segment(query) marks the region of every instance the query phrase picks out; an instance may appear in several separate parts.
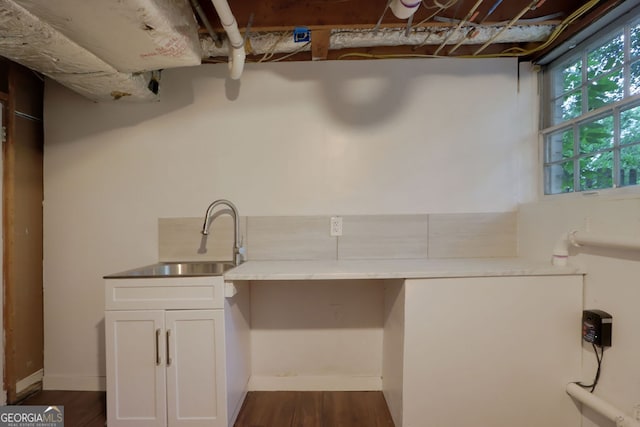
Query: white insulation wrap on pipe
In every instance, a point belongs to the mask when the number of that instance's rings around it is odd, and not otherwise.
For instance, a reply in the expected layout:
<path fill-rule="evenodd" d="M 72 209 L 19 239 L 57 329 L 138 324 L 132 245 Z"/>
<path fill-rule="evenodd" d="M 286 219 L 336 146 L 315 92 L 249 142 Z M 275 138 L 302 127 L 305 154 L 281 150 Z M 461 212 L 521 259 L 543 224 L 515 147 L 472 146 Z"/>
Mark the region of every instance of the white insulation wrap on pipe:
<path fill-rule="evenodd" d="M 51 72 L 66 73 L 81 73 L 116 72 L 116 69 L 56 30 L 52 26 L 33 15 L 19 5 L 11 1 L 1 3 L 0 10 L 0 55 L 19 63 L 27 67 L 46 74 Z"/>
<path fill-rule="evenodd" d="M 67 87 L 91 100 L 99 102 L 109 101 L 144 102 L 150 102 L 159 101 L 158 95 L 149 89 L 149 85 L 152 79 L 152 72 L 147 72 L 134 74 L 113 72 L 114 73 L 76 74 L 68 74 L 48 73 L 47 75 Z"/>
<path fill-rule="evenodd" d="M 67 87 L 95 101 L 119 100 L 148 102 L 158 100 L 158 95 L 148 88 L 151 78 L 151 73 L 119 73 L 115 68 L 72 40 L 13 1 L 6 0 L 0 3 L 0 55 L 10 59 L 56 80 Z"/>
<path fill-rule="evenodd" d="M 70 1 L 32 0 L 12 0 L 63 35 L 112 66 L 119 72 L 128 72 L 132 73 L 176 67 L 199 65 L 201 61 L 201 53 L 198 32 L 198 25 L 188 1 L 162 0 L 92 0 Z"/>
<path fill-rule="evenodd" d="M 417 29 L 406 36 L 404 28 L 386 28 L 375 32 L 371 30 L 337 29 L 331 31 L 329 48 L 333 50 L 351 48 L 365 48 L 375 46 L 394 46 L 409 45 L 413 46 L 430 45 L 440 45 L 445 39 L 447 31 L 434 31 L 427 29 Z M 301 44 L 295 42 L 292 34 L 274 33 L 251 33 L 248 39 L 251 54 L 278 53 L 290 53 L 294 51 L 312 50 L 310 46 L 300 46 Z M 541 41 L 547 39 L 555 27 L 551 25 L 528 25 L 526 26 L 515 26 L 505 30 L 495 42 L 500 43 L 517 43 L 527 41 Z M 452 44 L 460 42 L 467 44 L 482 43 L 490 39 L 501 27 L 484 27 L 477 30 L 473 38 L 467 37 L 468 31 L 464 28 L 451 35 L 447 43 Z M 229 47 L 226 42 L 222 47 L 217 47 L 209 37 L 201 38 L 202 48 L 205 57 L 218 57 L 226 55 Z"/>
<path fill-rule="evenodd" d="M 616 423 L 616 427 L 640 427 L 640 423 L 609 403 L 574 383 L 569 383 L 566 390 L 569 395 L 581 403 L 587 406 L 608 419 Z"/>
<path fill-rule="evenodd" d="M 211 0 L 214 6 L 229 40 L 229 63 L 230 77 L 235 80 L 240 79 L 244 68 L 245 58 L 244 40 L 239 31 L 235 17 L 234 17 L 226 0 Z"/>

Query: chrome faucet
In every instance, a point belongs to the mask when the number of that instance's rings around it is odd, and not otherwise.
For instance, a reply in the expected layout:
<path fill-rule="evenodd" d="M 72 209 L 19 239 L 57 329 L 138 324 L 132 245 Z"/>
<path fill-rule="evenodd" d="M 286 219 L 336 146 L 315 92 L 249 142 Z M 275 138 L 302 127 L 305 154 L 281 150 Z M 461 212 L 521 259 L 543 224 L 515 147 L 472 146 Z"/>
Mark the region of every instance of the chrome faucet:
<path fill-rule="evenodd" d="M 211 203 L 208 208 L 205 215 L 203 227 L 201 232 L 204 236 L 209 234 L 210 221 L 209 220 L 215 208 L 220 205 L 225 205 L 231 209 L 231 215 L 233 219 L 234 225 L 233 261 L 234 265 L 238 265 L 242 262 L 239 241 L 239 217 L 237 209 L 233 203 L 224 199 L 219 199 Z"/>

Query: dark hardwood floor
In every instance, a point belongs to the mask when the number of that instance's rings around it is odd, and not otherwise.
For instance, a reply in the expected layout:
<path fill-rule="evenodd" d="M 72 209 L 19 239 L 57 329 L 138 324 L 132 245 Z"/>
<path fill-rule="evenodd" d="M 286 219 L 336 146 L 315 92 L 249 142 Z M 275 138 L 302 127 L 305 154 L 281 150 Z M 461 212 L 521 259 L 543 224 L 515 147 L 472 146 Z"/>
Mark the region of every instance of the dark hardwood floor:
<path fill-rule="evenodd" d="M 29 397 L 20 403 L 23 405 L 64 405 L 65 427 L 104 427 L 106 418 L 106 394 L 103 392 L 81 391 L 41 391 Z"/>
<path fill-rule="evenodd" d="M 381 392 L 368 391 L 364 392 L 303 392 L 282 391 L 278 392 L 249 392 L 234 427 L 394 427 L 393 423 L 384 398 Z"/>
<path fill-rule="evenodd" d="M 382 393 L 373 391 L 363 392 L 303 392 L 282 391 L 278 392 L 249 392 L 246 398 L 234 427 L 395 427 L 392 420 Z M 104 427 L 106 418 L 106 400 L 104 392 L 63 391 L 41 391 L 20 403 L 26 405 L 64 405 L 66 427 Z"/>

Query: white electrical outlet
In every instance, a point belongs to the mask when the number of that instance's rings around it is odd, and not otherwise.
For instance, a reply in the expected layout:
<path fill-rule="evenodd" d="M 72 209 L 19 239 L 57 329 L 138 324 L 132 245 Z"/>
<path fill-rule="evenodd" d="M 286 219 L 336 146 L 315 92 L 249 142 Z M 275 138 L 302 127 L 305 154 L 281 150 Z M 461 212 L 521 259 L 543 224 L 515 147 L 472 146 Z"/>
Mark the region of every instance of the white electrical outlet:
<path fill-rule="evenodd" d="M 343 226 L 342 217 L 331 217 L 330 224 L 330 235 L 333 236 L 342 236 L 343 232 Z"/>

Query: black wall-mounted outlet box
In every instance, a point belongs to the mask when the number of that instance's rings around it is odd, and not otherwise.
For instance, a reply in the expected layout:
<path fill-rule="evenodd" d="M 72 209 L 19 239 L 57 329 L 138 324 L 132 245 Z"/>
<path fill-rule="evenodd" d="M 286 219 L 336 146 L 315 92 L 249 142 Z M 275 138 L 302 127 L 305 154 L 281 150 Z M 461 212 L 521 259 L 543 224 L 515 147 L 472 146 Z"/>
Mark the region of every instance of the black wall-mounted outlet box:
<path fill-rule="evenodd" d="M 612 325 L 612 315 L 601 310 L 584 310 L 582 320 L 582 336 L 585 341 L 600 347 L 611 347 Z"/>

